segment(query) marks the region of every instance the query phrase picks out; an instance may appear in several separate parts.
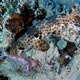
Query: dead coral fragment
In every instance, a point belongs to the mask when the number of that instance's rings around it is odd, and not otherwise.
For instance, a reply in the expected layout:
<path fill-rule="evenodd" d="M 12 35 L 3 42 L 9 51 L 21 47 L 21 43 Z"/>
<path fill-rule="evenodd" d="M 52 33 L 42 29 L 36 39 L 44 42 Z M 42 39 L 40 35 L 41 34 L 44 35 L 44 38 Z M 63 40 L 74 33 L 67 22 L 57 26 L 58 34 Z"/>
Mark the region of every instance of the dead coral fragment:
<path fill-rule="evenodd" d="M 59 61 L 61 65 L 59 66 L 64 66 L 62 65 L 67 66 L 70 61 L 71 61 L 71 57 L 67 55 L 62 55 L 64 56 L 60 56 L 58 59 L 58 61 Z"/>
<path fill-rule="evenodd" d="M 2 13 L 2 15 L 6 12 L 6 8 L 4 6 L 0 5 L 0 16 Z"/>
<path fill-rule="evenodd" d="M 59 49 L 60 54 L 63 55 L 65 54 L 63 53 L 69 54 L 67 55 L 73 56 L 75 52 L 77 49 L 74 43 L 68 42 L 67 41 L 67 46 L 62 50 Z"/>
<path fill-rule="evenodd" d="M 42 8 L 37 8 L 37 10 L 35 12 L 35 16 L 37 19 L 41 19 L 41 20 L 45 18 L 47 13 L 46 14 L 46 10 Z"/>
<path fill-rule="evenodd" d="M 70 61 L 74 55 L 76 50 L 77 50 L 77 49 L 74 43 L 68 42 L 67 41 L 67 45 L 63 50 L 59 49 L 60 57 L 59 56 L 58 60 L 61 64 L 66 66 Z"/>
<path fill-rule="evenodd" d="M 36 49 L 44 52 L 47 51 L 50 47 L 50 46 L 47 41 L 46 41 L 42 39 L 35 39 L 32 44 L 34 49 Z"/>

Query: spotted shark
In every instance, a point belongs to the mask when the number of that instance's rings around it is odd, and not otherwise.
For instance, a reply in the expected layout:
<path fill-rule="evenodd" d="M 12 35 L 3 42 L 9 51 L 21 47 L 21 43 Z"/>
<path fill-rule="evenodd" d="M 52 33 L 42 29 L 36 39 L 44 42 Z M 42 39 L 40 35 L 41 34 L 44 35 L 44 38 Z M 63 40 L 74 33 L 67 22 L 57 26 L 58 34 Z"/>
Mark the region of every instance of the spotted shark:
<path fill-rule="evenodd" d="M 26 33 L 15 42 L 12 42 L 12 47 L 10 51 L 13 52 L 14 48 L 16 53 L 19 49 L 20 50 L 29 49 L 30 47 L 35 49 L 38 50 L 45 52 L 46 51 L 50 48 L 49 42 L 46 40 L 46 36 L 47 37 L 52 34 L 56 34 L 60 39 L 62 39 L 72 42 L 80 41 L 80 15 L 76 13 L 74 9 L 73 8 L 72 12 L 64 15 L 59 16 L 55 18 L 54 16 L 46 19 L 44 20 L 39 24 L 33 28 L 29 29 Z"/>

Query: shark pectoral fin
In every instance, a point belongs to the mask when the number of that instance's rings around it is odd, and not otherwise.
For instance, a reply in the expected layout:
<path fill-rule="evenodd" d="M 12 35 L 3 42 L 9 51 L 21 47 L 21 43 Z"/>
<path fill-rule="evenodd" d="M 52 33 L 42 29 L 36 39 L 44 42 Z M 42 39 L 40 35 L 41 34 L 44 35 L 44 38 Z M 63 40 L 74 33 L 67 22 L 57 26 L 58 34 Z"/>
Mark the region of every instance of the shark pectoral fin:
<path fill-rule="evenodd" d="M 35 39 L 32 44 L 33 48 L 40 51 L 44 52 L 48 50 L 50 47 L 49 43 L 45 40 L 43 39 Z"/>

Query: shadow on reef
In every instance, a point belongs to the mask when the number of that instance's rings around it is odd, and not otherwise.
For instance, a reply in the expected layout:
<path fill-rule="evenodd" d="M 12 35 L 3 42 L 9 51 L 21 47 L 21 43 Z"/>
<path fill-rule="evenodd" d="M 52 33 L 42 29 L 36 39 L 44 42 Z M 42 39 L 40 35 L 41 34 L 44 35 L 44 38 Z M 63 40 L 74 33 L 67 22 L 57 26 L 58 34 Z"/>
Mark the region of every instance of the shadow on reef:
<path fill-rule="evenodd" d="M 10 80 L 7 76 L 1 75 L 0 76 L 0 80 Z"/>

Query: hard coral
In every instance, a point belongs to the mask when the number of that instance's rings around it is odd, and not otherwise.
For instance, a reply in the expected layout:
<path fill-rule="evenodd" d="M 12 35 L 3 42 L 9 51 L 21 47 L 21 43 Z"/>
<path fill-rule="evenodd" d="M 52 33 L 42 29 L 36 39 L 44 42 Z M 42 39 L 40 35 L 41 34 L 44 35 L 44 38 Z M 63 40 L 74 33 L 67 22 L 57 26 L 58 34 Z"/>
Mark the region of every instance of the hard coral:
<path fill-rule="evenodd" d="M 65 54 L 63 53 L 65 53 L 70 56 L 72 57 L 77 49 L 74 43 L 68 42 L 67 41 L 67 45 L 63 50 L 59 50 L 60 54 L 63 55 Z"/>
<path fill-rule="evenodd" d="M 60 50 L 62 49 L 58 49 L 60 54 L 59 58 L 58 59 L 58 60 L 62 66 L 65 65 L 63 66 L 67 66 L 69 62 L 70 62 L 74 55 L 76 50 L 77 50 L 77 49 L 74 43 L 70 42 L 67 42 L 67 45 L 64 49 Z"/>
<path fill-rule="evenodd" d="M 23 28 L 24 30 L 24 25 L 23 16 L 22 18 L 21 14 L 17 13 L 14 13 L 10 15 L 10 17 L 6 22 L 5 27 L 12 32 L 16 34 L 19 33 Z"/>
<path fill-rule="evenodd" d="M 23 18 L 25 25 L 31 25 L 32 21 L 34 17 L 34 14 L 32 10 L 27 4 L 22 4 L 24 5 L 20 6 L 20 9 L 19 7 L 22 17 L 23 15 Z"/>

